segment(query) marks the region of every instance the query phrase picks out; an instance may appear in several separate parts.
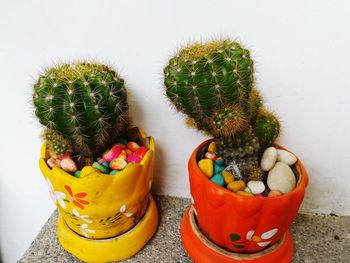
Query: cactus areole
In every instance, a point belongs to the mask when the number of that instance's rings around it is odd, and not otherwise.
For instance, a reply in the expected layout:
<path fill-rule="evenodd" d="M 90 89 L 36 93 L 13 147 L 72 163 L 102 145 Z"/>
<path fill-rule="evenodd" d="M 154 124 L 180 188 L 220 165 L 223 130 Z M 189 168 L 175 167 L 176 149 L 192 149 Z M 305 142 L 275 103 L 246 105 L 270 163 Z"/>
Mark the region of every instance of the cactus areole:
<path fill-rule="evenodd" d="M 255 87 L 254 74 L 254 64 L 249 51 L 236 42 L 226 39 L 224 40 L 216 40 L 205 43 L 195 43 L 185 47 L 170 59 L 164 70 L 164 81 L 166 94 L 177 110 L 187 115 L 187 123 L 214 137 L 218 147 L 218 151 L 228 165 L 234 162 L 246 175 L 246 179 L 253 173 L 255 177 L 259 168 L 257 162 L 259 153 L 272 144 L 279 133 L 279 122 L 275 115 L 264 108 L 262 96 Z"/>
<path fill-rule="evenodd" d="M 57 154 L 61 154 L 64 149 L 72 149 L 74 155 L 88 157 L 96 157 L 100 154 L 112 143 L 114 138 L 124 132 L 128 125 L 127 108 L 128 110 L 126 87 L 125 89 L 124 82 L 113 69 L 105 65 L 90 63 L 75 63 L 71 64 L 63 64 L 45 71 L 34 85 L 33 103 L 35 107 L 35 113 L 41 124 L 47 128 L 44 137 L 52 147 Z"/>

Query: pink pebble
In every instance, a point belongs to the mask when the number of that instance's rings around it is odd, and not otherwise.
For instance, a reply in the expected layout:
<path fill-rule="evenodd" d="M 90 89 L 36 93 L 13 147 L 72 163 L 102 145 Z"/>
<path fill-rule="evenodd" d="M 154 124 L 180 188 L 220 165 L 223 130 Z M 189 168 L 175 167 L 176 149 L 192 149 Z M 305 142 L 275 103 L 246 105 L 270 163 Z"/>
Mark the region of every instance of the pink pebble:
<path fill-rule="evenodd" d="M 207 159 L 216 160 L 217 159 L 215 154 L 213 153 L 207 152 L 205 155 L 205 156 Z"/>
<path fill-rule="evenodd" d="M 126 146 L 128 149 L 134 152 L 140 147 L 137 143 L 132 141 L 133 142 L 128 142 Z"/>
<path fill-rule="evenodd" d="M 60 164 L 61 168 L 65 171 L 69 173 L 75 173 L 78 169 L 77 165 L 76 164 L 73 159 L 69 156 L 66 156 L 61 159 Z"/>
<path fill-rule="evenodd" d="M 131 155 L 133 156 L 129 156 L 127 159 L 127 162 L 130 163 L 138 163 L 143 159 L 139 156 Z"/>
<path fill-rule="evenodd" d="M 107 151 L 103 154 L 103 159 L 104 159 L 108 162 L 109 162 L 118 157 L 122 150 L 122 148 L 120 144 L 118 144 L 114 146 L 109 150 Z"/>
<path fill-rule="evenodd" d="M 98 160 L 99 165 L 100 164 L 107 162 L 105 159 L 101 158 Z"/>
<path fill-rule="evenodd" d="M 60 165 L 60 160 L 58 159 L 50 158 L 47 160 L 47 164 L 48 164 L 50 168 L 57 167 L 61 166 Z"/>
<path fill-rule="evenodd" d="M 143 147 L 140 147 L 135 151 L 133 155 L 136 156 L 142 157 L 140 158 L 142 159 L 148 150 L 146 147 L 142 146 Z"/>

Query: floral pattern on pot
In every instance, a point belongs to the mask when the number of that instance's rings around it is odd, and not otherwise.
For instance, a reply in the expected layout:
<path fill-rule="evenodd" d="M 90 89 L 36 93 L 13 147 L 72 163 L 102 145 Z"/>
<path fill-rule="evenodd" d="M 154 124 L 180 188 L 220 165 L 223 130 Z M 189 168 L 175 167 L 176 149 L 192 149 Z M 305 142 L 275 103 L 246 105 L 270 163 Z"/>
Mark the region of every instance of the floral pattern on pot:
<path fill-rule="evenodd" d="M 88 205 L 89 203 L 89 202 L 81 198 L 83 198 L 87 196 L 87 193 L 83 192 L 77 193 L 78 194 L 73 194 L 73 192 L 71 188 L 67 185 L 64 185 L 64 187 L 68 193 L 69 195 L 68 200 L 73 202 L 74 205 L 81 209 L 84 209 L 84 205 Z"/>
<path fill-rule="evenodd" d="M 45 178 L 49 188 L 49 192 L 52 199 L 55 205 L 57 205 L 56 203 L 58 202 L 60 206 L 64 209 L 66 209 L 66 205 L 64 201 L 66 197 L 67 196 L 63 193 L 58 191 L 55 191 L 51 182 L 47 176 L 46 178 Z"/>
<path fill-rule="evenodd" d="M 87 233 L 95 233 L 95 230 L 88 229 L 88 225 L 86 224 L 82 224 L 81 227 L 81 231 L 84 236 L 88 238 L 89 238 L 89 234 Z"/>
<path fill-rule="evenodd" d="M 87 223 L 92 223 L 93 221 L 89 219 L 88 220 L 89 216 L 87 215 L 80 215 L 78 211 L 75 209 L 72 210 L 73 215 L 82 220 L 86 222 Z"/>
<path fill-rule="evenodd" d="M 274 228 L 274 229 L 264 232 L 260 237 L 256 235 L 254 235 L 256 231 L 252 230 L 248 231 L 246 235 L 246 240 L 239 241 L 241 240 L 241 236 L 238 234 L 234 233 L 230 234 L 230 238 L 234 247 L 238 249 L 244 249 L 250 242 L 254 242 L 258 244 L 257 245 L 261 247 L 265 247 L 270 244 L 272 240 L 268 240 L 271 238 L 278 232 L 278 228 Z"/>

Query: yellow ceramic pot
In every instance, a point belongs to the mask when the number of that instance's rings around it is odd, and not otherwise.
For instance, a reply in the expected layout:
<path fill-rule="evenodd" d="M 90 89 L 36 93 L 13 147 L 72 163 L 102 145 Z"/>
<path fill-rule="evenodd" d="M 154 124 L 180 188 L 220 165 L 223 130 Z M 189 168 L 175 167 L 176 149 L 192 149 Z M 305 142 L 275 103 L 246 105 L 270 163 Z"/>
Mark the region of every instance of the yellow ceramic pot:
<path fill-rule="evenodd" d="M 69 228 L 81 236 L 91 239 L 103 239 L 116 237 L 126 232 L 135 226 L 145 214 L 150 198 L 150 189 L 152 184 L 153 170 L 153 162 L 155 147 L 153 137 L 146 137 L 145 134 L 138 129 L 134 127 L 127 136 L 140 141 L 149 149 L 140 163 L 129 163 L 121 172 L 114 176 L 101 173 L 96 169 L 90 166 L 83 167 L 81 178 L 76 178 L 57 167 L 50 169 L 46 163 L 47 153 L 45 143 L 42 147 L 39 163 L 40 168 L 49 186 L 50 194 L 59 211 L 60 216 Z"/>

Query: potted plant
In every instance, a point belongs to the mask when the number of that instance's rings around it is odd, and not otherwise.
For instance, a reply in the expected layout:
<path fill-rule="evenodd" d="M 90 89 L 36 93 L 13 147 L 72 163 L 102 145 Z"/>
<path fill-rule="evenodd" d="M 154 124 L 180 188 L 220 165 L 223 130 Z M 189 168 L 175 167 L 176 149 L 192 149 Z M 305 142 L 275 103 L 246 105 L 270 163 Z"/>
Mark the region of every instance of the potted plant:
<path fill-rule="evenodd" d="M 123 79 L 110 67 L 102 64 L 81 62 L 59 65 L 45 71 L 34 85 L 33 101 L 36 116 L 44 127 L 43 137 L 45 142 L 41 149 L 40 168 L 49 186 L 50 194 L 59 211 L 58 228 L 58 238 L 62 247 L 84 261 L 95 262 L 103 262 L 125 259 L 137 253 L 155 233 L 158 221 L 157 209 L 150 193 L 153 174 L 153 162 L 155 147 L 153 138 L 146 136 L 144 132 L 136 127 L 130 129 L 128 113 L 127 93 Z"/>
<path fill-rule="evenodd" d="M 170 59 L 164 70 L 166 94 L 177 110 L 187 115 L 186 123 L 213 137 L 196 148 L 192 154 L 188 164 L 191 193 L 194 203 L 184 216 L 181 228 L 181 235 L 185 248 L 195 262 L 240 262 L 246 260 L 257 262 L 289 262 L 292 255 L 292 242 L 288 231 L 302 201 L 308 180 L 307 174 L 301 162 L 291 153 L 281 146 L 274 144 L 280 130 L 278 118 L 264 107 L 262 96 L 255 86 L 254 75 L 254 64 L 249 52 L 238 43 L 227 39 L 202 43 L 198 42 L 183 48 Z M 280 261 L 270 261 L 276 258 Z"/>

